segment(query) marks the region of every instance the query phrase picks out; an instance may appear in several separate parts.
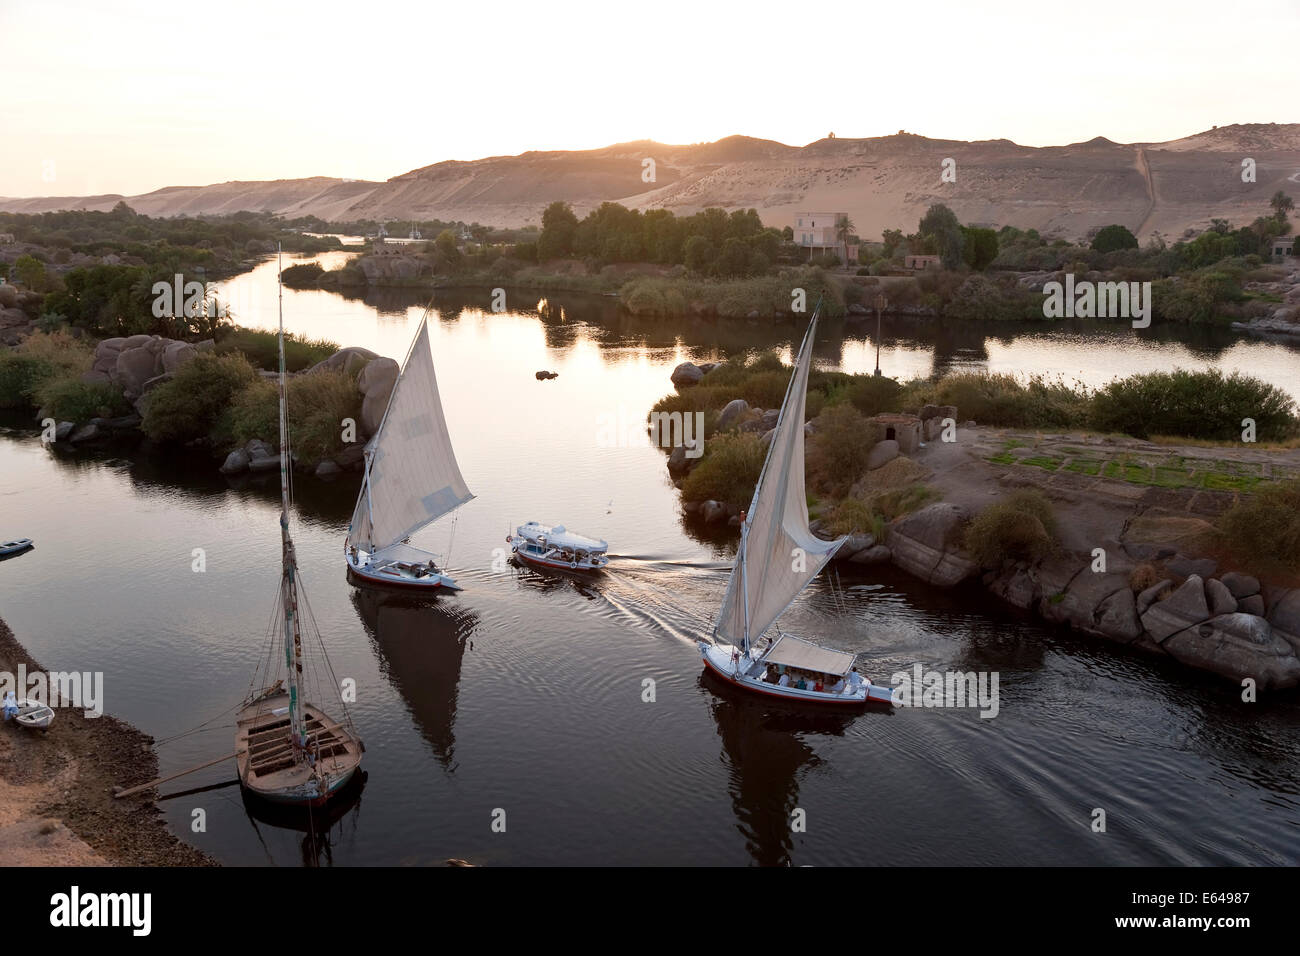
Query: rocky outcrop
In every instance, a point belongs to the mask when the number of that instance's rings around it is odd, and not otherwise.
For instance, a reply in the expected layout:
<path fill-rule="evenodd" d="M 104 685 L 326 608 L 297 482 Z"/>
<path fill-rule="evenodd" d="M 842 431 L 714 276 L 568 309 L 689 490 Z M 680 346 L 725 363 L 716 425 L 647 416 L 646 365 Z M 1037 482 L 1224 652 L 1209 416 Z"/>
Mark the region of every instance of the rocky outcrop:
<path fill-rule="evenodd" d="M 729 518 L 729 513 L 725 504 L 714 500 L 706 500 L 700 507 L 700 515 L 706 524 L 714 524 L 723 523 Z"/>
<path fill-rule="evenodd" d="M 1211 578 L 1206 581 L 1206 595 L 1210 608 L 1210 616 L 1214 617 L 1234 613 L 1238 610 L 1238 602 L 1229 589 L 1221 580 Z"/>
<path fill-rule="evenodd" d="M 1262 688 L 1280 688 L 1296 686 L 1300 681 L 1300 659 L 1296 655 L 1294 646 L 1277 635 L 1266 619 L 1240 612 L 1216 616 L 1196 626 L 1171 635 L 1161 646 L 1173 657 L 1188 665 L 1240 680 L 1251 678 Z"/>
<path fill-rule="evenodd" d="M 1223 574 L 1220 580 L 1227 588 L 1234 598 L 1243 599 L 1260 593 L 1260 583 L 1257 578 L 1236 572 L 1228 572 Z"/>
<path fill-rule="evenodd" d="M 369 285 L 380 286 L 387 284 L 408 284 L 433 275 L 433 266 L 431 261 L 424 256 L 396 254 L 394 255 L 365 255 L 356 260 Z"/>
<path fill-rule="evenodd" d="M 899 456 L 899 444 L 897 440 L 889 439 L 876 443 L 869 451 L 866 464 L 866 470 L 873 471 L 882 467 Z"/>
<path fill-rule="evenodd" d="M 698 448 L 698 440 L 693 438 L 680 445 L 675 446 L 669 456 L 667 467 L 670 474 L 673 478 L 679 478 L 689 473 L 701 459 L 700 454 L 692 454 Z"/>
<path fill-rule="evenodd" d="M 965 510 L 953 504 L 941 502 L 927 506 L 894 522 L 888 530 L 886 544 L 890 550 L 892 562 L 901 569 L 929 583 L 944 587 L 951 587 L 976 573 L 977 567 L 961 549 L 961 537 L 969 517 Z"/>
<path fill-rule="evenodd" d="M 307 369 L 305 374 L 312 374 L 324 371 L 342 371 L 352 374 L 358 374 L 368 363 L 380 358 L 378 354 L 368 349 L 360 347 L 345 347 L 336 352 L 328 358 L 321 361 Z"/>
<path fill-rule="evenodd" d="M 750 407 L 744 399 L 734 399 L 723 408 L 718 417 L 715 427 L 715 432 L 722 432 L 736 425 L 749 411 Z"/>
<path fill-rule="evenodd" d="M 229 453 L 219 470 L 223 474 L 230 475 L 242 473 L 248 469 L 251 457 L 247 450 L 241 448 Z"/>
<path fill-rule="evenodd" d="M 705 374 L 700 367 L 691 362 L 683 362 L 676 367 L 672 373 L 671 378 L 672 384 L 680 389 L 698 384 Z"/>
<path fill-rule="evenodd" d="M 107 383 L 119 386 L 128 402 L 135 402 L 152 386 L 172 374 L 201 351 L 213 348 L 215 343 L 209 341 L 194 343 L 143 334 L 128 337 L 116 337 L 103 340 L 97 344 L 90 370 L 83 374 L 82 380 L 91 383 Z"/>
<path fill-rule="evenodd" d="M 1273 600 L 1268 610 L 1268 619 L 1275 632 L 1300 653 L 1300 589 L 1276 592 L 1273 596 Z"/>
<path fill-rule="evenodd" d="M 1206 621 L 1210 616 L 1203 580 L 1197 575 L 1192 575 L 1168 597 L 1150 605 L 1141 618 L 1144 627 L 1157 642 L 1162 642 L 1175 633 Z"/>
<path fill-rule="evenodd" d="M 366 435 L 373 435 L 378 431 L 400 371 L 398 363 L 391 358 L 377 357 L 368 362 L 361 371 L 357 380 L 358 389 L 362 396 L 361 426 Z"/>

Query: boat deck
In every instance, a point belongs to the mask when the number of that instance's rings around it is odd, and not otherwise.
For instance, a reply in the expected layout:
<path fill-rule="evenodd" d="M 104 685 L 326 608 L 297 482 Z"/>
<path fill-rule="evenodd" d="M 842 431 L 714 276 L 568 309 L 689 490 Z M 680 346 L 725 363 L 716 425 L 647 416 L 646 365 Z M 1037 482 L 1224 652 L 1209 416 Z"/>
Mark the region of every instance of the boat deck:
<path fill-rule="evenodd" d="M 306 752 L 310 759 L 301 759 L 302 750 L 294 745 L 289 733 L 288 695 L 281 694 L 256 702 L 243 709 L 237 717 L 236 756 L 240 779 L 248 789 L 269 798 L 294 801 L 322 799 L 342 785 L 356 769 L 361 759 L 360 743 L 349 731 L 312 704 L 303 704 L 304 725 L 307 736 Z"/>

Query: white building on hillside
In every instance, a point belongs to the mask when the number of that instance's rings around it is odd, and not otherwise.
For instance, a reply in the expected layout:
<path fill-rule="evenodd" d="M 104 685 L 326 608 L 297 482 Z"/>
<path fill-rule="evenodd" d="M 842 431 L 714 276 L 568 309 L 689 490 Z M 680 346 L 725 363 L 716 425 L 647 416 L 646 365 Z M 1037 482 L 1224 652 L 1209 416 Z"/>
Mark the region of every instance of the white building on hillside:
<path fill-rule="evenodd" d="M 809 250 L 807 255 L 810 259 L 817 255 L 832 254 L 843 260 L 846 254 L 845 244 L 838 235 L 838 225 L 848 214 L 841 212 L 797 212 L 793 232 L 793 240 L 796 245 Z M 851 237 L 847 245 L 847 263 L 857 263 L 859 242 L 856 237 Z"/>

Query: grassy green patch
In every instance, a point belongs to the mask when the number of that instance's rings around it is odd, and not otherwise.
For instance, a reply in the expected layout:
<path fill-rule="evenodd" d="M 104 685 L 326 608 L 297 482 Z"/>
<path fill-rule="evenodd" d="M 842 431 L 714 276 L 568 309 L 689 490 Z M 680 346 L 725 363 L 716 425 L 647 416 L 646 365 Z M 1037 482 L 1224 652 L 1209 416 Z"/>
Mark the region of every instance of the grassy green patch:
<path fill-rule="evenodd" d="M 1209 490 L 1242 491 L 1248 491 L 1262 483 L 1263 479 L 1257 476 L 1227 474 L 1220 472 L 1207 471 L 1200 474 L 1200 487 Z"/>
<path fill-rule="evenodd" d="M 1051 456 L 1028 456 L 1020 459 L 1020 464 L 1029 466 L 1042 468 L 1051 471 L 1056 471 L 1064 459 Z"/>
<path fill-rule="evenodd" d="M 1064 470 L 1070 472 L 1084 475 L 1092 477 L 1097 475 L 1101 472 L 1102 463 L 1099 459 L 1075 458 L 1065 465 Z"/>
<path fill-rule="evenodd" d="M 1102 471 L 1104 477 L 1120 480 L 1135 484 L 1144 485 L 1152 484 L 1151 469 L 1145 465 L 1120 461 L 1111 461 L 1106 463 Z"/>

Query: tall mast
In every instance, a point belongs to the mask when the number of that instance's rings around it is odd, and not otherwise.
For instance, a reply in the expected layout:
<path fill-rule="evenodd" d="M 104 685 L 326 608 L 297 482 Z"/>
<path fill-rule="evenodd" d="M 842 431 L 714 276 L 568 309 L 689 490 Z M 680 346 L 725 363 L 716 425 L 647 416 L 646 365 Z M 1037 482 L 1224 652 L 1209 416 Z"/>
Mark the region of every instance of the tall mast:
<path fill-rule="evenodd" d="M 277 243 L 279 326 L 279 419 L 282 509 L 280 520 L 282 535 L 282 601 L 285 615 L 284 626 L 286 667 L 288 673 L 290 732 L 295 744 L 303 738 L 303 723 L 300 711 L 300 688 L 302 676 L 302 655 L 301 636 L 297 610 L 296 558 L 289 530 L 290 489 L 289 484 L 290 453 L 287 414 L 287 381 L 284 343 L 282 253 Z M 295 747 L 292 752 L 296 755 L 300 752 Z"/>

